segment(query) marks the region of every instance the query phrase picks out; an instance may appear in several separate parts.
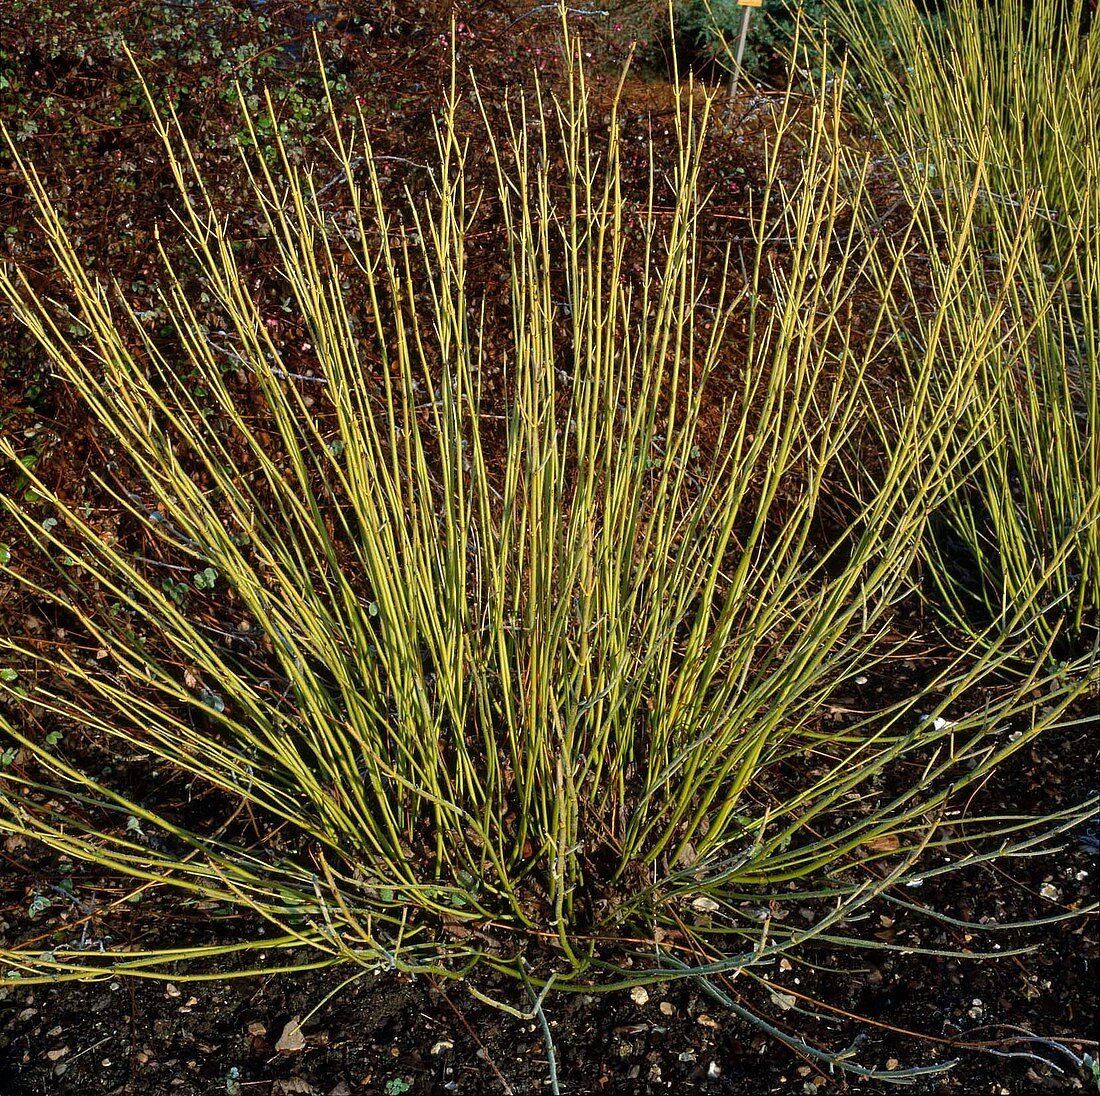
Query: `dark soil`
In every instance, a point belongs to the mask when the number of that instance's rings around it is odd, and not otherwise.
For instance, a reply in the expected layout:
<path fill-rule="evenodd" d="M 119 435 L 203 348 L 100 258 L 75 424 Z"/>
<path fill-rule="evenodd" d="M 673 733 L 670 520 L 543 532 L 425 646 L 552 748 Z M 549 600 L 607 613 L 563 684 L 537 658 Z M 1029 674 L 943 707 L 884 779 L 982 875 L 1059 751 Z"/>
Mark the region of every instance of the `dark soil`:
<path fill-rule="evenodd" d="M 442 4 L 351 3 L 339 11 L 315 1 L 184 3 L 167 23 L 160 6 L 81 0 L 33 5 L 0 0 L 6 35 L 0 46 L 0 113 L 22 154 L 42 167 L 89 254 L 116 278 L 137 310 L 154 310 L 154 227 L 167 221 L 170 180 L 140 92 L 113 35 L 125 32 L 143 67 L 205 151 L 204 167 L 229 211 L 239 193 L 232 83 L 279 88 L 287 138 L 321 165 L 327 153 L 316 139 L 318 84 L 308 53 L 314 31 L 345 108 L 361 107 L 397 193 L 435 153 L 430 121 L 449 79 L 451 8 Z M 486 1004 L 462 984 L 340 967 L 238 977 L 229 963 L 199 981 L 142 979 L 0 987 L 0 1095 L 187 1094 L 538 1093 L 551 1091 L 550 1047 L 522 984 L 482 975 L 473 988 L 531 1017 L 524 1020 Z M 1089 1089 L 1097 1084 L 1073 1059 L 1096 1053 L 1097 924 L 1093 915 L 1024 929 L 1000 928 L 1073 912 L 1096 901 L 1097 852 L 1073 832 L 1024 858 L 990 862 L 894 897 L 956 918 L 945 925 L 884 899 L 872 909 L 864 950 L 806 949 L 793 961 L 716 981 L 713 988 L 761 1020 L 834 1053 L 858 1043 L 854 1061 L 892 1072 L 958 1060 L 952 1071 L 914 1080 L 917 1092 L 1020 1093 Z M 889 1091 L 890 1086 L 833 1072 L 727 1008 L 695 980 L 631 991 L 550 994 L 544 1005 L 560 1089 L 568 1093 Z M 84 414 L 54 382 L 27 338 L 0 312 L 0 426 L 47 481 L 79 495 L 101 457 Z M 1050 812 L 1096 791 L 1096 713 L 1080 711 L 1081 725 L 1049 733 L 983 787 L 974 806 L 988 813 Z M 626 82 L 621 114 L 627 125 L 666 139 L 671 101 L 660 24 L 662 5 L 630 0 L 612 20 L 588 20 L 595 95 L 609 97 L 632 39 L 641 39 L 640 65 Z M 554 13 L 503 2 L 454 5 L 463 65 L 471 63 L 484 87 L 529 85 L 532 65 L 553 82 L 557 36 Z M 747 89 L 728 139 L 704 168 L 717 238 L 736 243 L 746 226 L 770 116 L 770 97 Z M 29 936 L 32 898 L 57 875 L 40 850 L 9 837 L 0 853 L 0 941 Z M 52 263 L 26 209 L 24 189 L 10 158 L 0 154 L 0 225 L 9 226 L 6 247 L 44 293 L 54 285 Z M 146 948 L 227 931 L 162 895 L 114 920 Z M 0 628 L 25 635 L 36 606 L 0 584 Z M 63 893 L 42 925 L 43 936 L 93 919 Z M 874 948 L 876 944 L 960 952 L 952 959 Z M 262 254 L 241 259 L 248 277 L 268 277 Z M 898 213 L 896 195 L 883 195 L 884 232 Z M 474 273 L 491 286 L 495 271 L 474 259 Z M 1004 957 L 967 959 L 965 953 L 997 951 Z M 624 164 L 643 181 L 649 164 Z M 287 343 L 300 334 L 285 320 Z"/>

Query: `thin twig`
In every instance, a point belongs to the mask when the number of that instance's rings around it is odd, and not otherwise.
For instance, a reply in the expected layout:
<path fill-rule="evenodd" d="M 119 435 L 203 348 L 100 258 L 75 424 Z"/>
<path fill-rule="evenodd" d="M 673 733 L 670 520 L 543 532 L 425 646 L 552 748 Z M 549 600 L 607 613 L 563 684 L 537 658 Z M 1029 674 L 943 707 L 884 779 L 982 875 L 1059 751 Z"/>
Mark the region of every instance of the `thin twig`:
<path fill-rule="evenodd" d="M 518 23 L 540 12 L 552 10 L 556 11 L 561 10 L 558 3 L 545 3 L 536 6 L 512 20 L 503 30 L 509 30 Z M 601 9 L 565 8 L 565 14 L 579 16 L 592 16 L 609 17 L 610 11 Z"/>
<path fill-rule="evenodd" d="M 429 978 L 429 982 L 456 1016 L 481 1053 L 482 1058 L 493 1072 L 501 1086 L 505 1096 L 514 1096 L 514 1091 L 493 1060 L 488 1050 L 478 1036 L 469 1022 L 434 978 Z"/>

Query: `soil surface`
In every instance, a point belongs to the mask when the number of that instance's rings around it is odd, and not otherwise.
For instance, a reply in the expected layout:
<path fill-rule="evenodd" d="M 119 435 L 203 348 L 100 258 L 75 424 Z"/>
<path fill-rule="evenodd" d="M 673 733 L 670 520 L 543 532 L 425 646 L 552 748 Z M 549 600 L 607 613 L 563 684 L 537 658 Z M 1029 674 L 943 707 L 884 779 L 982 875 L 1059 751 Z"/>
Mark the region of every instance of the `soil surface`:
<path fill-rule="evenodd" d="M 629 991 L 550 994 L 538 1015 L 522 983 L 487 976 L 462 984 L 340 967 L 236 976 L 243 966 L 208 969 L 201 980 L 132 979 L 0 987 L 0 1094 L 260 1096 L 433 1093 L 601 1093 L 791 1093 L 891 1091 L 891 1085 L 844 1074 L 778 1037 L 784 1033 L 836 1054 L 853 1046 L 853 1061 L 890 1072 L 957 1062 L 948 1072 L 912 1077 L 916 1093 L 1019 1093 L 1093 1090 L 1098 1084 L 1081 1059 L 1098 1053 L 1096 995 L 1098 944 L 1096 916 L 1051 920 L 1096 902 L 1096 836 L 1073 831 L 1014 859 L 987 862 L 872 907 L 863 951 L 806 948 L 792 961 L 715 980 L 711 988 L 691 980 Z M 308 55 L 314 33 L 342 104 L 363 110 L 393 190 L 414 182 L 435 151 L 430 122 L 450 78 L 452 16 L 461 65 L 471 64 L 483 86 L 529 86 L 533 67 L 551 84 L 558 64 L 556 18 L 533 4 L 422 5 L 351 3 L 339 11 L 317 2 L 183 4 L 175 27 L 107 0 L 21 6 L 9 1 L 14 49 L 0 48 L 6 100 L 0 111 L 22 155 L 43 166 L 88 252 L 155 321 L 154 228 L 165 219 L 172 185 L 142 97 L 113 35 L 125 32 L 153 86 L 166 89 L 229 210 L 239 192 L 233 82 L 279 88 L 287 138 L 323 165 L 325 148 L 311 143 L 319 89 Z M 48 482 L 77 492 L 97 451 L 85 414 L 52 379 L 26 336 L 0 312 L 0 424 Z M 622 87 L 625 123 L 668 142 L 670 44 L 655 5 L 633 0 L 614 19 L 583 22 L 591 46 L 594 95 L 608 102 L 634 42 L 637 65 Z M 982 787 L 976 806 L 989 813 L 1057 810 L 1096 791 L 1095 713 L 1079 712 L 1080 724 L 1047 735 Z M 725 243 L 746 229 L 775 98 L 766 90 L 747 87 L 735 107 L 728 139 L 706 165 L 703 183 L 715 195 L 709 212 Z M 56 872 L 40 850 L 10 837 L 0 850 L 0 937 L 24 940 L 40 917 L 43 937 L 94 919 L 69 889 L 44 913 L 31 907 Z M 11 156 L 0 156 L 0 219 L 9 253 L 48 293 L 53 263 L 33 225 Z M 128 910 L 125 930 L 145 947 L 179 939 L 181 927 L 199 944 L 212 932 L 209 921 L 161 896 Z M 23 594 L 0 588 L 0 626 L 22 633 L 36 611 Z M 262 254 L 240 257 L 245 276 L 268 277 Z M 954 958 L 875 948 L 874 942 L 958 953 Z M 899 214 L 896 195 L 883 194 L 883 232 Z M 956 919 L 945 924 L 920 917 L 922 905 Z M 302 334 L 276 316 L 287 346 Z M 649 164 L 625 163 L 642 186 Z"/>
<path fill-rule="evenodd" d="M 262 1094 L 542 1093 L 551 1091 L 547 1041 L 536 1018 L 519 1019 L 476 998 L 462 984 L 342 968 L 234 978 L 223 968 L 205 981 L 120 980 L 0 989 L 1 1091 L 13 1094 Z M 794 967 L 785 962 L 759 971 L 762 980 L 726 979 L 717 988 L 766 1022 L 835 1053 L 855 1044 L 860 1064 L 893 1070 L 958 1062 L 946 1073 L 916 1078 L 912 1091 L 926 1093 L 1029 1093 L 1091 1090 L 1094 1081 L 1073 1059 L 1097 1053 L 1095 979 L 1100 954 L 1094 917 L 1021 930 L 1004 927 L 1055 916 L 1095 901 L 1099 863 L 1086 835 L 1074 835 L 1027 858 L 989 864 L 926 884 L 910 897 L 970 925 L 935 929 L 913 911 L 882 904 L 870 915 L 879 921 L 871 939 L 933 943 L 945 949 L 1020 952 L 997 959 L 936 958 L 895 952 L 806 951 Z M 735 1014 L 691 980 L 627 992 L 551 994 L 543 1005 L 562 1093 L 789 1093 L 893 1091 L 888 1083 L 841 1077 Z M 1040 803 L 1087 790 L 1081 759 L 1095 747 L 1082 734 L 1068 735 L 1020 761 L 983 793 L 1010 807 L 1015 791 L 1026 790 Z M 479 978 L 476 990 L 530 1016 L 531 1000 L 517 983 Z M 171 907 L 134 912 L 134 929 L 145 936 L 173 918 Z M 36 877 L 24 858 L 9 853 L 7 884 Z"/>

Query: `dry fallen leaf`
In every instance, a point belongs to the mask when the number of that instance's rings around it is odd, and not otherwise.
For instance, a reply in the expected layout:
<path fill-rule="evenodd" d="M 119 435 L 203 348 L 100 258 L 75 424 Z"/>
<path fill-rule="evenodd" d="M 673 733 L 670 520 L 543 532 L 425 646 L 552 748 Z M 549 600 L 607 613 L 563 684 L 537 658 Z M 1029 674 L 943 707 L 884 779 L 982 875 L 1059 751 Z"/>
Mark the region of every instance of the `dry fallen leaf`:
<path fill-rule="evenodd" d="M 276 1052 L 291 1053 L 300 1051 L 306 1046 L 306 1040 L 300 1026 L 301 1017 L 296 1015 L 288 1021 L 275 1045 Z"/>
<path fill-rule="evenodd" d="M 898 837 L 893 834 L 884 834 L 869 841 L 864 843 L 864 847 L 872 851 L 885 853 L 897 851 L 900 845 Z"/>
<path fill-rule="evenodd" d="M 792 1009 L 796 1004 L 796 998 L 792 995 L 776 991 L 773 991 L 770 995 L 772 1002 L 785 1011 Z"/>
<path fill-rule="evenodd" d="M 301 1077 L 292 1077 L 275 1081 L 271 1091 L 272 1096 L 313 1096 L 317 1092 L 310 1083 Z"/>

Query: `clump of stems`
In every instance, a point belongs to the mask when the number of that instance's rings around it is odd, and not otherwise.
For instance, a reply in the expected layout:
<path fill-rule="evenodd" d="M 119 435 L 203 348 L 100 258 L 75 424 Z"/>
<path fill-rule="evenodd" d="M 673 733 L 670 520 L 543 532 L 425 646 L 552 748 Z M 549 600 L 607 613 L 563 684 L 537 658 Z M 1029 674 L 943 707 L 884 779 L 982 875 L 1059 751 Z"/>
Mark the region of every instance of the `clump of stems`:
<path fill-rule="evenodd" d="M 887 0 L 869 16 L 849 2 L 835 16 L 860 88 L 849 101 L 892 151 L 892 168 L 906 197 L 927 209 L 926 249 L 960 231 L 959 218 L 972 207 L 965 287 L 952 326 L 987 325 L 992 332 L 984 362 L 973 376 L 979 395 L 958 409 L 962 421 L 939 438 L 958 453 L 957 476 L 923 547 L 932 601 L 953 623 L 975 634 L 987 629 L 991 642 L 1030 636 L 1032 655 L 1048 647 L 1060 658 L 1078 657 L 1100 643 L 1100 379 L 1100 146 L 1100 22 L 1082 34 L 1079 5 L 1057 0 L 952 3 L 933 21 L 914 0 Z M 897 336 L 914 379 L 914 399 L 926 398 L 918 389 L 931 376 L 933 398 L 944 396 L 962 348 L 929 345 L 926 337 L 943 312 L 914 309 L 918 321 Z M 881 434 L 890 445 L 896 424 L 887 418 Z M 968 455 L 961 446 L 984 419 Z"/>
<path fill-rule="evenodd" d="M 826 536 L 820 519 L 841 462 L 862 435 L 882 340 L 853 341 L 851 294 L 873 271 L 881 292 L 873 327 L 887 332 L 894 300 L 909 291 L 904 254 L 923 212 L 898 240 L 876 235 L 868 158 L 842 150 L 840 97 L 805 108 L 791 95 L 778 118 L 749 252 L 703 273 L 700 186 L 712 101 L 686 87 L 675 110 L 676 157 L 660 164 L 652 144 L 647 193 L 625 200 L 617 106 L 600 129 L 574 46 L 562 91 L 513 98 L 502 113 L 454 88 L 437 127 L 437 159 L 426 199 L 388 195 L 362 118 L 333 117 L 332 148 L 344 176 L 341 204 L 273 138 L 270 156 L 242 157 L 264 233 L 309 342 L 311 383 L 270 332 L 261 295 L 240 274 L 233 240 L 174 118 L 157 121 L 178 189 L 186 260 L 162 252 L 161 304 L 178 337 L 170 347 L 149 333 L 118 291 L 89 275 L 38 171 L 16 157 L 71 298 L 65 317 L 15 269 L 0 274 L 0 290 L 118 457 L 92 474 L 119 517 L 110 527 L 27 471 L 40 502 L 3 499 L 23 535 L 2 567 L 68 622 L 60 639 L 0 641 L 9 711 L 1 728 L 18 761 L 0 772 L 0 827 L 109 873 L 254 912 L 270 932 L 233 944 L 139 952 L 11 944 L 0 951 L 1 977 L 45 980 L 108 971 L 148 973 L 220 951 L 313 948 L 318 960 L 460 975 L 479 962 L 516 973 L 536 953 L 531 985 L 599 980 L 633 948 L 640 953 L 618 981 L 672 978 L 704 954 L 710 973 L 768 962 L 813 940 L 846 944 L 859 908 L 909 875 L 929 848 L 967 862 L 970 841 L 992 836 L 1002 851 L 1025 847 L 1039 822 L 1025 817 L 939 821 L 946 802 L 1054 725 L 1089 686 L 1088 675 L 1031 663 L 1021 682 L 976 696 L 974 689 L 1028 646 L 970 643 L 882 711 L 824 721 L 836 688 L 890 658 L 894 606 L 910 592 L 930 513 L 950 492 L 999 395 L 980 387 L 980 368 L 1003 337 L 991 324 L 963 323 L 953 305 L 970 287 L 971 206 L 952 234 L 916 396 L 900 407 L 874 485 L 843 527 Z M 223 814 L 199 819 L 94 763 L 120 752 L 192 795 L 202 790 Z M 505 293 L 479 288 L 467 265 L 481 202 L 496 211 Z M 479 113 L 497 179 L 496 194 L 474 194 L 462 103 Z M 218 594 L 172 596 L 150 557 L 201 576 Z M 815 909 L 811 924 L 758 920 L 770 900 Z M 196 278 L 226 321 L 213 339 L 187 286 Z M 805 144 L 799 177 L 786 180 L 780 165 L 799 115 Z M 717 374 L 728 391 L 717 428 L 700 428 Z M 490 365 L 503 371 L 505 405 L 488 404 L 483 381 Z M 224 635 L 236 626 L 261 652 L 246 658 Z M 489 340 L 493 310 L 504 309 L 510 338 Z M 970 424 L 958 409 L 977 399 L 989 412 Z M 931 380 L 946 354 L 960 365 L 945 379 Z M 661 184 L 673 191 L 667 217 L 654 197 Z"/>

